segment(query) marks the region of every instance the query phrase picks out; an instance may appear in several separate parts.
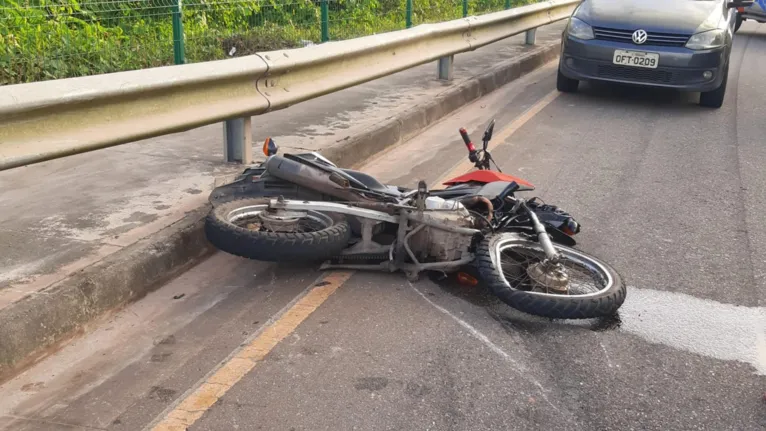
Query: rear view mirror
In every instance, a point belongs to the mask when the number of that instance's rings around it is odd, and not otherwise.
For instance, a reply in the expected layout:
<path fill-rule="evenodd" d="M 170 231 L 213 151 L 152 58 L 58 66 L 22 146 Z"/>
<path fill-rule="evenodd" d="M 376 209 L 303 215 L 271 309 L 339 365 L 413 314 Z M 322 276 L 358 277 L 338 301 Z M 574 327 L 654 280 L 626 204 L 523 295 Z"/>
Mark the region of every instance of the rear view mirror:
<path fill-rule="evenodd" d="M 727 2 L 727 7 L 730 8 L 746 8 L 751 6 L 754 4 L 754 0 L 732 0 Z"/>
<path fill-rule="evenodd" d="M 490 123 L 485 130 L 484 134 L 482 139 L 484 147 L 483 149 L 486 150 L 487 148 L 488 143 L 491 139 L 492 137 L 495 124 L 495 120 L 493 119 Z"/>

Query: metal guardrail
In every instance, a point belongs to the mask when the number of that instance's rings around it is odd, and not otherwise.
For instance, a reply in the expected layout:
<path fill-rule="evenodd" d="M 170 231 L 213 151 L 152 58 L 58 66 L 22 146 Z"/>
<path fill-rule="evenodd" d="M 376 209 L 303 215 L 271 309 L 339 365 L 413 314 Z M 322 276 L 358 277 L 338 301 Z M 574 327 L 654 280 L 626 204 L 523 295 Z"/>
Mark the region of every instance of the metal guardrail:
<path fill-rule="evenodd" d="M 552 0 L 510 10 L 435 24 L 425 24 L 409 29 L 304 48 L 267 52 L 241 58 L 0 87 L 0 171 L 12 168 L 195 128 L 224 120 L 224 144 L 227 161 L 251 162 L 250 117 L 282 108 L 439 59 L 439 78 L 451 80 L 453 56 L 526 31 L 528 43 L 534 43 L 534 31 L 537 27 L 568 18 L 580 0 Z"/>

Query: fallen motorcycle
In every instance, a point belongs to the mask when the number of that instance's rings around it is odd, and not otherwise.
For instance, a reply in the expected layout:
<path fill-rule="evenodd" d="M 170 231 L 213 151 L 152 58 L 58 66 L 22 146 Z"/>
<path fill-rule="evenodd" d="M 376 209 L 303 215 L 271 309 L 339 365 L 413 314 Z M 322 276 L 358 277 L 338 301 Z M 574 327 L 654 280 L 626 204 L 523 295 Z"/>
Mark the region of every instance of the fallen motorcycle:
<path fill-rule="evenodd" d="M 477 170 L 447 181 L 444 189 L 430 190 L 422 180 L 416 189 L 385 185 L 363 172 L 339 168 L 317 153 L 277 155 L 278 148 L 272 139 L 266 139 L 263 152 L 269 157 L 257 167 L 249 168 L 232 183 L 218 188 L 211 195 L 212 210 L 206 219 L 205 230 L 208 240 L 220 250 L 249 259 L 280 262 L 311 261 L 323 262 L 322 269 L 338 268 L 364 270 L 403 271 L 412 280 L 425 270 L 452 273 L 470 267 L 497 297 L 512 307 L 531 314 L 554 318 L 589 318 L 611 315 L 623 304 L 627 289 L 620 275 L 609 265 L 597 258 L 573 248 L 580 226 L 569 214 L 554 206 L 541 203 L 535 198 L 527 200 L 517 196 L 518 192 L 535 190 L 531 184 L 519 178 L 502 173 L 488 150 L 495 124 L 493 120 L 484 132 L 482 150 L 477 150 L 464 129 L 459 130 Z"/>

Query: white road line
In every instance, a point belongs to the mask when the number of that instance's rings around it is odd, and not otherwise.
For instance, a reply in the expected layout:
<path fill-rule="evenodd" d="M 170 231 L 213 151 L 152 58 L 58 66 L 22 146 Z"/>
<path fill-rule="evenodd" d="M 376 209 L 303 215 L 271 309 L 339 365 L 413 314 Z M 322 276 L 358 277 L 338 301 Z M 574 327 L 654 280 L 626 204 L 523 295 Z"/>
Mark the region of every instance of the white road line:
<path fill-rule="evenodd" d="M 412 283 L 408 281 L 409 286 L 421 297 L 428 303 L 436 309 L 450 317 L 469 332 L 473 337 L 479 340 L 509 363 L 513 364 L 516 372 L 522 377 L 534 384 L 540 391 L 541 396 L 550 406 L 558 412 L 562 413 L 560 409 L 549 400 L 546 394 L 546 390 L 539 381 L 536 380 L 527 370 L 500 347 L 494 343 L 485 335 L 468 323 L 453 314 L 448 310 L 431 301 L 428 297 L 415 287 Z"/>
<path fill-rule="evenodd" d="M 604 353 L 605 357 L 607 361 L 607 364 L 609 368 L 613 368 L 613 364 L 612 363 L 609 355 L 606 348 L 602 342 L 599 342 L 600 345 Z"/>

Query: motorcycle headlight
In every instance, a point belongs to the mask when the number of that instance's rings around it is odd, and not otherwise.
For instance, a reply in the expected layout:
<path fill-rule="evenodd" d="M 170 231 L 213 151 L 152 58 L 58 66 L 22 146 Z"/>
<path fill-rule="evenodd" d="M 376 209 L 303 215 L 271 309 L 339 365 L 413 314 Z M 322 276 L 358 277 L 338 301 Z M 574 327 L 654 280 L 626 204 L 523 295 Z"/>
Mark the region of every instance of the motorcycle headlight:
<path fill-rule="evenodd" d="M 687 48 L 694 50 L 700 50 L 717 48 L 723 46 L 725 43 L 725 30 L 717 29 L 692 35 L 686 45 Z"/>
<path fill-rule="evenodd" d="M 574 17 L 572 17 L 567 28 L 567 33 L 572 37 L 585 40 L 589 40 L 594 39 L 594 35 L 592 27 L 579 19 Z"/>

